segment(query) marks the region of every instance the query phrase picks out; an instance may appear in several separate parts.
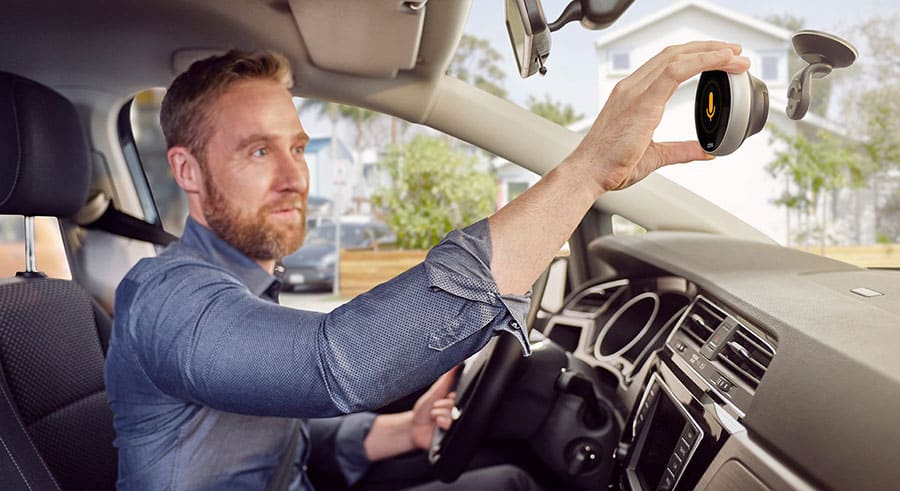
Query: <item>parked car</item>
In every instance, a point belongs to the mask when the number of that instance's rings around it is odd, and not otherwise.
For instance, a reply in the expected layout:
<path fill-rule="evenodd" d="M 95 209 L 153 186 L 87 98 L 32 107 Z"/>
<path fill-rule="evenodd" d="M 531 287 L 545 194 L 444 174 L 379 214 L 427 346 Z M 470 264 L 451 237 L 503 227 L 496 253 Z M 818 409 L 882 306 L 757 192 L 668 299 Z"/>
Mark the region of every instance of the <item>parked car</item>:
<path fill-rule="evenodd" d="M 895 489 L 900 481 L 900 270 L 867 269 L 782 247 L 736 217 L 660 175 L 652 175 L 635 187 L 608 194 L 596 201 L 569 240 L 570 252 L 546 283 L 564 284 L 565 298 L 542 300 L 545 281 L 536 282 L 530 319 L 534 354 L 524 359 L 512 336 L 499 336 L 462 371 L 452 432 L 432 448 L 436 472 L 449 479 L 480 449 L 518 464 L 549 489 L 595 490 L 618 489 Z M 51 106 L 30 98 L 45 91 L 5 74 L 0 108 L 0 199 L 19 173 L 18 157 L 44 156 L 24 189 L 62 207 L 37 208 L 35 214 L 58 214 L 73 279 L 3 278 L 0 288 L 0 486 L 3 490 L 64 489 L 113 490 L 117 466 L 112 417 L 104 396 L 103 364 L 116 285 L 137 260 L 160 253 L 157 246 L 110 231 L 84 227 L 68 218 L 90 189 L 107 194 L 118 209 L 158 227 L 155 204 L 134 145 L 130 100 L 142 90 L 165 86 L 192 61 L 235 47 L 279 49 L 292 61 L 296 78 L 294 95 L 344 103 L 382 112 L 453 136 L 539 174 L 546 174 L 575 148 L 582 136 L 447 74 L 473 3 L 463 0 L 355 1 L 92 0 L 42 1 L 5 2 L 0 21 L 0 69 L 55 90 Z M 32 132 L 19 142 L 15 114 L 40 115 L 63 105 L 66 127 Z M 624 217 L 648 232 L 640 235 L 614 235 L 614 217 Z M 404 470 L 385 462 L 369 470 L 398 476 Z M 24 121 L 52 126 L 59 118 L 31 117 Z"/>
<path fill-rule="evenodd" d="M 332 220 L 321 221 L 313 228 L 308 229 L 306 239 L 302 247 L 292 254 L 283 258 L 282 263 L 284 270 L 282 278 L 284 291 L 331 290 L 333 287 L 336 263 L 340 249 L 360 249 L 375 248 L 393 243 L 397 240 L 385 223 L 379 221 L 342 219 L 340 227 L 340 246 L 336 247 L 337 228 Z"/>

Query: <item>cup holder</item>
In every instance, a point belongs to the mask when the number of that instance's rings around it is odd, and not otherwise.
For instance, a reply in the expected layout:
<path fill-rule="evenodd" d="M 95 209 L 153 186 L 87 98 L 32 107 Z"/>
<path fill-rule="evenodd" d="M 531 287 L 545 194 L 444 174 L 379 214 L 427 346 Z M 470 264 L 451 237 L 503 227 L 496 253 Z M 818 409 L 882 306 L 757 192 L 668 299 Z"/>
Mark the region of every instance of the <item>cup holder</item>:
<path fill-rule="evenodd" d="M 644 292 L 632 298 L 624 304 L 609 318 L 600 331 L 594 346 L 594 355 L 598 360 L 605 361 L 620 357 L 631 349 L 647 334 L 657 315 L 660 307 L 660 298 L 655 292 Z"/>

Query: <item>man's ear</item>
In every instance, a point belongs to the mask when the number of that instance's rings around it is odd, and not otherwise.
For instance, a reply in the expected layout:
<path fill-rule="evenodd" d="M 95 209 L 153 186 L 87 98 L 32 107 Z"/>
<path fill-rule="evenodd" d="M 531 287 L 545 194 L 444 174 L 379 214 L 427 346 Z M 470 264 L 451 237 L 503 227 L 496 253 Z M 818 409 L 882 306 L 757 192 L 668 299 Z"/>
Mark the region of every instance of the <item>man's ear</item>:
<path fill-rule="evenodd" d="M 178 185 L 187 193 L 199 193 L 203 186 L 204 175 L 198 161 L 186 147 L 176 146 L 168 149 L 167 153 L 167 157 L 171 171 Z"/>

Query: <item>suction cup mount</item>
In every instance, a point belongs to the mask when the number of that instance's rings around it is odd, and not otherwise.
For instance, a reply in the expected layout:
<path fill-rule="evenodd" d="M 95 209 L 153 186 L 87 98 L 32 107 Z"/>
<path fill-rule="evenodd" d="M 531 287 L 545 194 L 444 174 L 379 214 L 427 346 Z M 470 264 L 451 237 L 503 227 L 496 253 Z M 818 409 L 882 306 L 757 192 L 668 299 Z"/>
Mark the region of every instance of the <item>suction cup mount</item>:
<path fill-rule="evenodd" d="M 789 118 L 798 120 L 804 117 L 810 105 L 812 89 L 812 79 L 821 79 L 827 76 L 834 68 L 846 68 L 854 63 L 858 55 L 857 50 L 847 41 L 837 36 L 820 31 L 810 30 L 802 30 L 795 33 L 792 37 L 792 42 L 796 53 L 809 64 L 795 75 L 788 89 L 786 113 Z"/>

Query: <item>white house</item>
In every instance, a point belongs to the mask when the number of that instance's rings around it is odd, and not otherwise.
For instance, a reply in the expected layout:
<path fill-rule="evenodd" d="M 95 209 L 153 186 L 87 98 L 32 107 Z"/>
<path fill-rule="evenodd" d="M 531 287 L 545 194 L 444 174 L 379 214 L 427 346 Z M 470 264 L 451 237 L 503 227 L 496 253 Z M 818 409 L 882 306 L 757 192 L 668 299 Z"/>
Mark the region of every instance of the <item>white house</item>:
<path fill-rule="evenodd" d="M 306 158 L 310 176 L 309 188 L 309 195 L 325 198 L 334 202 L 340 213 L 344 213 L 350 205 L 350 193 L 359 180 L 358 171 L 353 155 L 344 143 L 339 139 L 334 140 L 330 137 L 316 137 L 309 140 L 306 149 Z"/>
<path fill-rule="evenodd" d="M 598 61 L 598 88 L 601 101 L 605 101 L 614 85 L 666 46 L 697 40 L 715 39 L 738 43 L 743 46 L 743 54 L 751 59 L 751 74 L 765 82 L 768 87 L 770 100 L 768 124 L 776 125 L 789 134 L 794 134 L 800 126 L 809 125 L 813 133 L 818 127 L 836 131 L 836 127 L 819 116 L 808 114 L 801 123 L 788 119 L 785 114 L 787 86 L 793 74 L 788 73 L 788 55 L 792 49 L 790 31 L 761 20 L 738 13 L 705 0 L 682 0 L 630 24 L 610 30 L 596 42 Z M 768 128 L 747 139 L 739 150 L 729 156 L 719 157 L 712 162 L 668 167 L 660 171 L 665 176 L 710 200 L 777 240 L 784 243 L 786 236 L 786 212 L 771 202 L 785 190 L 785 183 L 774 179 L 767 174 L 764 167 L 773 160 L 774 149 Z M 678 88 L 667 106 L 661 123 L 654 135 L 656 141 L 695 140 L 696 136 L 693 120 L 693 108 L 698 76 Z M 573 129 L 585 131 L 590 125 L 591 120 L 575 124 Z"/>

